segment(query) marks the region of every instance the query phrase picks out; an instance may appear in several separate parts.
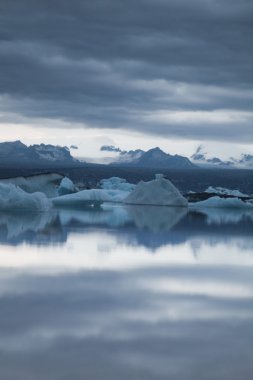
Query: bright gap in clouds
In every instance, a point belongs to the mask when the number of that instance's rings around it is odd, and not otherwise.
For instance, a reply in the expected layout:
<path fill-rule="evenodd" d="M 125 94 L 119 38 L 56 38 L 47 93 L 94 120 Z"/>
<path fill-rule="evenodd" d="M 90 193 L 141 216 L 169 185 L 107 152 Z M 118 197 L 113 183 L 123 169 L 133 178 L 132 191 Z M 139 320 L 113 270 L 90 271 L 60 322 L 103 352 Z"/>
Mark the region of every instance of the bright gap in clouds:
<path fill-rule="evenodd" d="M 114 153 L 110 152 L 101 152 L 99 148 L 103 145 L 113 145 L 123 150 L 140 149 L 147 150 L 158 146 L 167 153 L 174 154 L 178 154 L 189 157 L 193 154 L 198 146 L 202 145 L 209 156 L 217 156 L 223 159 L 227 159 L 232 156 L 237 158 L 243 153 L 253 154 L 253 149 L 252 145 L 227 143 L 214 141 L 209 141 L 182 139 L 177 139 L 169 137 L 156 136 L 118 129 L 95 129 L 73 128 L 61 127 L 60 122 L 57 127 L 44 128 L 43 126 L 31 126 L 23 124 L 1 124 L 1 131 L 0 142 L 20 140 L 27 145 L 38 144 L 42 143 L 65 146 L 77 145 L 78 150 L 72 149 L 71 152 L 73 156 L 78 157 L 96 162 L 105 162 L 111 157 L 115 157 Z"/>

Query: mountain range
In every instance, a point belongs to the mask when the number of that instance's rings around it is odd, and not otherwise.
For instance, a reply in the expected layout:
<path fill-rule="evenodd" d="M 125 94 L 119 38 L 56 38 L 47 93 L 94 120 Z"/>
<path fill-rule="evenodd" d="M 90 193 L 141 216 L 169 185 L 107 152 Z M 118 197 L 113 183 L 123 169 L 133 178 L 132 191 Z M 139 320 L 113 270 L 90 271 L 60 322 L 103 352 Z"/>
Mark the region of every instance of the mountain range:
<path fill-rule="evenodd" d="M 249 154 L 243 154 L 238 158 L 231 157 L 227 160 L 223 160 L 218 157 L 213 156 L 210 157 L 201 144 L 197 149 L 196 151 L 191 157 L 192 162 L 199 166 L 203 167 L 230 168 L 253 168 L 253 155 Z"/>
<path fill-rule="evenodd" d="M 198 147 L 195 153 L 191 157 L 191 161 L 189 158 L 179 155 L 172 155 L 163 151 L 158 147 L 146 151 L 139 149 L 126 151 L 111 145 L 105 145 L 100 148 L 101 151 L 110 152 L 117 156 L 111 160 L 110 165 L 119 166 L 170 169 L 192 169 L 200 167 L 211 168 L 253 168 L 253 155 L 247 154 L 242 154 L 239 159 L 231 158 L 225 161 L 217 157 L 213 157 L 207 154 L 202 146 Z M 0 143 L 0 166 L 4 167 L 23 166 L 51 167 L 56 166 L 61 167 L 73 165 L 74 166 L 87 163 L 89 161 L 82 162 L 72 156 L 68 147 L 42 144 L 37 144 L 28 146 L 19 141 L 7 142 Z M 79 149 L 75 146 L 71 146 L 71 149 Z"/>
<path fill-rule="evenodd" d="M 126 151 L 122 150 L 113 146 L 102 146 L 100 150 L 104 151 L 120 153 L 118 157 L 111 165 L 118 165 L 131 167 L 164 168 L 194 168 L 198 167 L 194 164 L 186 157 L 178 155 L 171 155 L 162 151 L 159 147 L 153 148 L 147 151 L 139 150 L 141 149 Z"/>
<path fill-rule="evenodd" d="M 72 164 L 79 163 L 79 161 L 72 157 L 68 148 L 64 147 L 51 145 L 39 144 L 28 146 L 24 144 L 20 141 L 15 141 L 13 142 L 6 142 L 0 143 L 0 165 L 2 166 L 15 165 L 20 166 L 24 165 L 35 166 L 41 166 L 46 164 L 50 166 L 53 165 L 67 165 Z"/>
<path fill-rule="evenodd" d="M 231 157 L 227 160 L 223 160 L 219 157 L 213 156 L 207 153 L 202 145 L 198 147 L 193 155 L 189 158 L 179 155 L 172 155 L 163 151 L 158 147 L 145 151 L 139 149 L 126 151 L 112 145 L 103 145 L 100 150 L 110 152 L 116 154 L 116 155 L 110 165 L 117 165 L 137 167 L 168 168 L 194 168 L 198 167 L 207 168 L 231 168 L 229 169 L 238 168 L 253 168 L 253 155 L 247 154 L 243 154 L 238 158 Z"/>

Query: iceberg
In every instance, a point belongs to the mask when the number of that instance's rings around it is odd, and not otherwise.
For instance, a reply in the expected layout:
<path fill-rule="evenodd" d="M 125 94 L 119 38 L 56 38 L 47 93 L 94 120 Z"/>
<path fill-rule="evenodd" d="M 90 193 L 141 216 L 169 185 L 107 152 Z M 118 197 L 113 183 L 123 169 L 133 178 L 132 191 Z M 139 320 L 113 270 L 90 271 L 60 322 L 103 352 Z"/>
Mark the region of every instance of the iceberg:
<path fill-rule="evenodd" d="M 45 194 L 40 192 L 37 192 L 30 194 L 12 184 L 6 184 L 0 183 L 0 210 L 9 211 L 14 211 L 22 209 L 23 210 L 39 210 L 44 211 L 50 209 L 52 205 L 51 201 L 47 198 Z"/>
<path fill-rule="evenodd" d="M 111 190 L 117 190 L 128 191 L 130 192 L 135 189 L 136 185 L 127 182 L 126 179 L 123 179 L 119 177 L 113 177 L 106 179 L 102 179 L 100 182 L 100 186 L 102 189 Z"/>
<path fill-rule="evenodd" d="M 122 203 L 128 204 L 145 205 L 168 206 L 181 206 L 186 207 L 188 203 L 186 199 L 183 197 L 179 191 L 169 180 L 164 178 L 163 175 L 156 175 L 156 179 L 148 182 L 139 182 L 136 187 L 128 196 Z"/>
<path fill-rule="evenodd" d="M 206 200 L 198 202 L 192 203 L 189 205 L 194 208 L 202 207 L 223 208 L 246 209 L 252 209 L 253 211 L 253 203 L 249 202 L 242 201 L 241 199 L 237 198 L 222 198 L 218 196 L 214 196 Z"/>
<path fill-rule="evenodd" d="M 118 203 L 122 203 L 125 198 L 130 194 L 126 191 L 116 190 L 92 189 L 88 190 L 83 190 L 76 193 L 54 198 L 52 200 L 53 204 L 58 207 L 81 207 L 92 206 L 99 207 L 102 203 L 107 202 Z"/>
<path fill-rule="evenodd" d="M 68 177 L 64 177 L 61 181 L 60 185 L 58 189 L 58 195 L 61 196 L 74 193 L 77 191 L 74 184 Z"/>
<path fill-rule="evenodd" d="M 33 175 L 26 177 L 17 177 L 5 179 L 0 179 L 0 184 L 12 184 L 18 187 L 28 193 L 42 192 L 48 197 L 56 197 L 58 194 L 57 188 L 58 188 L 63 178 L 63 175 L 56 173 L 48 173 L 44 174 Z"/>

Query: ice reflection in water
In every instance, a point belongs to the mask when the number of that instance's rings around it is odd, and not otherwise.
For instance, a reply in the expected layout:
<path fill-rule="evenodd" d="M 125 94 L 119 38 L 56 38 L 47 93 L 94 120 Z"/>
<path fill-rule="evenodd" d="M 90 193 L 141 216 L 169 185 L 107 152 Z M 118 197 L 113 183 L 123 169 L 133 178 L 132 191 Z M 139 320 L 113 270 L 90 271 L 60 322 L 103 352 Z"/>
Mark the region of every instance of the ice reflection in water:
<path fill-rule="evenodd" d="M 148 207 L 117 207 L 111 206 L 102 211 L 79 211 L 61 210 L 44 214 L 0 214 L 0 358 L 1 378 L 25 380 L 30 379 L 47 380 L 70 379 L 146 379 L 223 379 L 253 379 L 252 353 L 253 349 L 253 260 L 252 215 L 248 213 L 204 211 L 200 213 L 185 213 L 183 209 Z"/>

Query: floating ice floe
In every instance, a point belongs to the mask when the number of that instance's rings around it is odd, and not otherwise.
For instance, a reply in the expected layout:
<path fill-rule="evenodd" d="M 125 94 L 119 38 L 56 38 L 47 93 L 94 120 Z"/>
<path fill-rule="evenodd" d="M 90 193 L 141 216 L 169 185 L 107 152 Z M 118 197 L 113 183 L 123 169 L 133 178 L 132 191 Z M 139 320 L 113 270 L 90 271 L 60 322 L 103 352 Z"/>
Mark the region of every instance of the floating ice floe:
<path fill-rule="evenodd" d="M 20 188 L 12 184 L 6 184 L 0 183 L 0 210 L 10 211 L 14 212 L 21 209 L 24 210 L 49 210 L 52 205 L 51 201 L 47 198 L 45 194 L 40 192 L 36 192 L 31 194 L 26 192 Z"/>
<path fill-rule="evenodd" d="M 242 209 L 253 209 L 253 203 L 249 202 L 242 201 L 241 199 L 237 198 L 222 198 L 218 196 L 214 196 L 206 200 L 198 202 L 192 203 L 189 205 L 193 208 L 203 207 L 222 208 L 232 208 L 237 209 L 235 208 Z"/>
<path fill-rule="evenodd" d="M 116 190 L 92 189 L 89 190 L 85 190 L 78 192 L 74 194 L 65 195 L 60 197 L 53 198 L 52 201 L 55 206 L 68 207 L 83 207 L 92 205 L 94 206 L 98 206 L 102 203 L 105 202 L 122 203 L 125 198 L 130 194 L 126 191 Z"/>
<path fill-rule="evenodd" d="M 249 197 L 249 195 L 243 193 L 238 190 L 231 190 L 226 188 L 220 187 L 215 187 L 209 186 L 205 191 L 205 193 L 210 193 L 220 195 L 229 195 L 237 197 Z"/>
<path fill-rule="evenodd" d="M 113 177 L 106 179 L 102 179 L 100 182 L 100 186 L 102 189 L 111 190 L 117 190 L 128 191 L 130 192 L 134 190 L 136 186 L 135 184 L 128 183 L 126 180 L 119 177 Z"/>
<path fill-rule="evenodd" d="M 77 190 L 74 184 L 68 177 L 64 177 L 61 181 L 60 185 L 58 189 L 58 195 L 61 196 L 74 193 L 78 191 Z"/>
<path fill-rule="evenodd" d="M 157 174 L 156 179 L 148 182 L 139 182 L 136 187 L 128 196 L 123 202 L 126 204 L 146 205 L 169 206 L 187 206 L 188 202 L 180 193 L 178 189 L 167 179 L 166 179 L 161 175 Z"/>
<path fill-rule="evenodd" d="M 48 197 L 54 197 L 58 195 L 57 189 L 59 186 L 63 178 L 63 175 L 56 173 L 50 173 L 46 174 L 33 175 L 26 177 L 17 177 L 5 179 L 0 179 L 0 184 L 12 184 L 20 188 L 28 193 L 42 192 Z"/>

